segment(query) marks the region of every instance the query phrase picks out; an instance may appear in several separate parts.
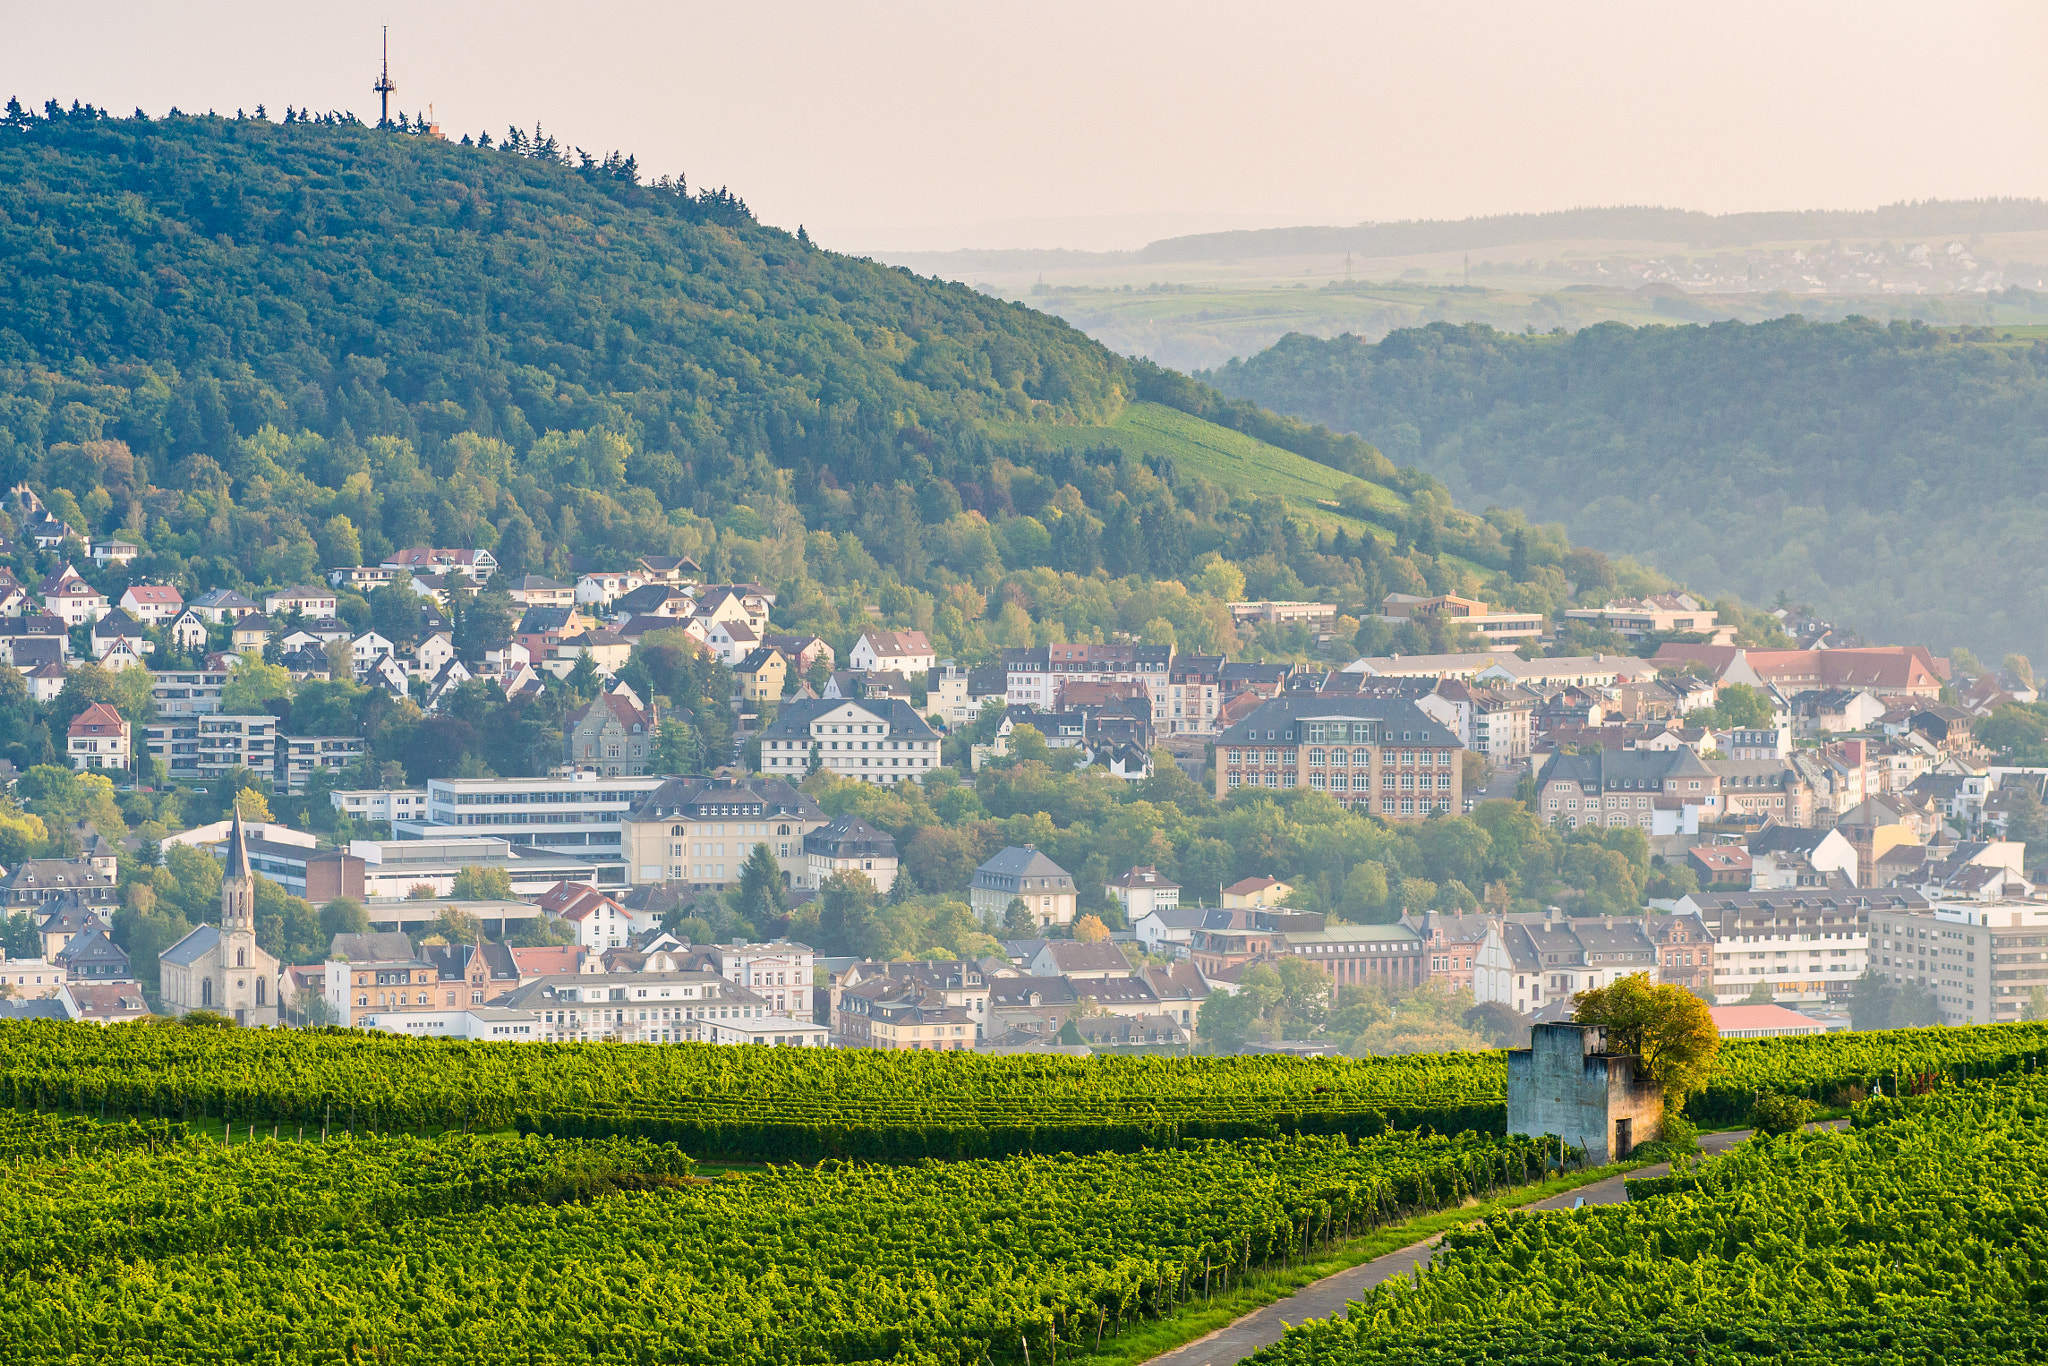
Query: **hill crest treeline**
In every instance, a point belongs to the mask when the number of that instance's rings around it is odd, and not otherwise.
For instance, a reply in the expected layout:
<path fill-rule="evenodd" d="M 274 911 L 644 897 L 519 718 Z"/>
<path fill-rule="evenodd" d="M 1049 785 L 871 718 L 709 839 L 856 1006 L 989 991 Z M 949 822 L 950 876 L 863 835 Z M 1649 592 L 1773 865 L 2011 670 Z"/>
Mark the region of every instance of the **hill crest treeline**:
<path fill-rule="evenodd" d="M 1988 329 L 1940 330 L 1916 323 L 1809 322 L 1795 316 L 1761 324 L 1629 328 L 1607 323 L 1565 338 L 1508 336 L 1485 326 L 1440 324 L 1393 333 L 1379 343 L 1291 335 L 1264 353 L 1205 375 L 1230 394 L 1362 435 L 1441 479 L 1458 498 L 1486 497 L 1562 523 L 1574 538 L 1613 553 L 1634 553 L 1671 576 L 1767 602 L 1782 594 L 1877 639 L 1968 646 L 1981 654 L 2048 652 L 2048 564 L 2040 552 L 2048 503 L 2048 342 L 2008 342 Z"/>

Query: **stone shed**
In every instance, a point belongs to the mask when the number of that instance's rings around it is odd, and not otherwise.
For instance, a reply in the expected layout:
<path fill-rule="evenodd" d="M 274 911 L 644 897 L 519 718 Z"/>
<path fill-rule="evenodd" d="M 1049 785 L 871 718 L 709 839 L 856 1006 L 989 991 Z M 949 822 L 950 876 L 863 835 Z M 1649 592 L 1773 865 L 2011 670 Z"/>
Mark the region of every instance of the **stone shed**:
<path fill-rule="evenodd" d="M 1639 1056 L 1607 1052 L 1606 1030 L 1602 1026 L 1559 1023 L 1533 1026 L 1531 1048 L 1508 1051 L 1507 1129 L 1512 1134 L 1555 1135 L 1586 1150 L 1588 1164 L 1597 1165 L 1625 1158 L 1636 1145 L 1660 1140 L 1663 1102 L 1662 1085 L 1646 1077 Z"/>

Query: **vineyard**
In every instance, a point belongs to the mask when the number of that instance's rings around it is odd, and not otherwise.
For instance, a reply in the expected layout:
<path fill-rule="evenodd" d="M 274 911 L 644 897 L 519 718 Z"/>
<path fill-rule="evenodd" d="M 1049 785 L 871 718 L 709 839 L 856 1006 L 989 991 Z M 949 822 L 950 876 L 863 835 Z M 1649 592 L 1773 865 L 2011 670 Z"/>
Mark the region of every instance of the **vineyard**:
<path fill-rule="evenodd" d="M 1268 1366 L 1648 1360 L 1717 1363 L 1765 1359 L 1791 1366 L 1839 1366 L 1867 1362 L 2039 1362 L 2048 1353 L 2048 1100 L 2048 1078 L 2023 1075 L 1940 1087 L 1923 1096 L 1875 1100 L 1857 1108 L 1852 1131 L 1804 1133 L 1746 1144 L 1695 1174 L 1639 1185 L 1632 1203 L 1565 1213 L 1516 1213 L 1450 1235 L 1427 1276 L 1377 1291 L 1344 1320 L 1302 1325 L 1252 1361 Z"/>
<path fill-rule="evenodd" d="M 340 1033 L 116 1029 L 34 1022 L 0 1024 L 0 1106 L 171 1123 L 218 1119 L 350 1132 L 408 1129 L 512 1130 L 563 1137 L 625 1137 L 675 1143 L 699 1158 L 750 1161 L 969 1159 L 1070 1151 L 1135 1151 L 1195 1141 L 1323 1134 L 1365 1138 L 1393 1129 L 1504 1132 L 1505 1065 L 1501 1053 L 1432 1054 L 1364 1059 L 991 1057 L 976 1054 L 628 1045 L 481 1044 Z M 1931 1075 L 1957 1080 L 2023 1070 L 2048 1057 L 2048 1024 L 1818 1036 L 1737 1043 L 1723 1049 L 1721 1070 L 1687 1110 L 1700 1123 L 1739 1124 L 1758 1090 L 1772 1090 L 1836 1104 Z"/>
<path fill-rule="evenodd" d="M 18 1160 L 9 1229 L 0 1239 L 0 1332 L 9 1360 L 411 1362 L 475 1360 L 745 1363 L 1057 1361 L 1234 1283 L 1251 1269 L 1308 1255 L 1391 1218 L 1448 1205 L 1541 1171 L 1540 1145 L 1525 1140 L 1397 1134 L 1355 1143 L 1341 1137 L 1193 1144 L 1171 1151 L 889 1167 L 833 1163 L 695 1178 L 680 1151 L 643 1143 L 462 1136 L 274 1141 L 265 1133 L 227 1148 L 193 1138 L 70 1161 Z"/>

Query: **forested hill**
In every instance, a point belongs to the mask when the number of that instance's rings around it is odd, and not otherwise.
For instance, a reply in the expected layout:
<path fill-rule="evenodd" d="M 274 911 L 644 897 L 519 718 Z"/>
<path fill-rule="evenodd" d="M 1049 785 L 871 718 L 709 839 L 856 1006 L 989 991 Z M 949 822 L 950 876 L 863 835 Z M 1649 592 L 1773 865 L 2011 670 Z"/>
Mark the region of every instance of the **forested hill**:
<path fill-rule="evenodd" d="M 1378 344 L 1291 336 L 1260 355 L 1206 375 L 1228 393 L 1367 437 L 1401 462 L 1414 461 L 1466 501 L 1498 501 L 1565 524 L 1572 537 L 1612 552 L 1631 552 L 1678 578 L 1770 602 L 1780 591 L 1876 638 L 2048 654 L 2048 343 L 1853 319 L 1823 326 L 1792 317 L 1764 324 L 1629 328 L 1611 323 L 1565 337 L 1522 337 L 1444 324 L 1394 333 Z"/>
<path fill-rule="evenodd" d="M 990 518 L 1042 511 L 1072 471 L 1011 495 L 998 456 L 1060 447 L 1060 432 L 1099 431 L 1132 399 L 1156 400 L 1370 480 L 1392 480 L 1394 468 L 1367 445 L 1233 402 L 1179 375 L 1116 356 L 1057 319 L 968 289 L 827 251 L 755 220 L 736 195 L 640 181 L 629 158 L 574 158 L 538 131 L 485 147 L 327 118 L 123 117 L 54 105 L 0 117 L 0 487 L 26 478 L 79 499 L 90 534 L 145 533 L 156 571 L 213 580 L 261 582 L 301 570 L 326 519 L 346 516 L 367 555 L 422 541 L 491 545 L 512 569 L 555 569 L 569 553 L 696 552 L 714 517 L 751 542 L 859 525 L 876 556 L 912 580 L 926 567 L 897 490 L 931 493 L 924 520 L 939 523 L 965 506 Z M 794 505 L 805 525 L 779 525 L 772 507 Z M 1097 482 L 1074 476 L 1097 513 Z"/>

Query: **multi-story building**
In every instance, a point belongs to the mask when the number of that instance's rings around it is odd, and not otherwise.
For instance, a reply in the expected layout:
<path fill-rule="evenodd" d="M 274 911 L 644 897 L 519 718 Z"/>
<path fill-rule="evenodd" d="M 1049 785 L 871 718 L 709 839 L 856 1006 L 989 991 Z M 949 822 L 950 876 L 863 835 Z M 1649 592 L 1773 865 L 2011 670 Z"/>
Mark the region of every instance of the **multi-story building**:
<path fill-rule="evenodd" d="M 813 757 L 826 770 L 853 781 L 882 784 L 922 780 L 939 762 L 939 736 L 902 700 L 805 699 L 788 702 L 762 734 L 761 765 L 767 777 L 796 783 L 809 770 Z"/>
<path fill-rule="evenodd" d="M 1702 760 L 1718 779 L 1724 819 L 1761 822 L 1767 819 L 1784 825 L 1810 825 L 1813 813 L 1812 793 L 1798 766 L 1777 757 L 1757 757 Z"/>
<path fill-rule="evenodd" d="M 1338 614 L 1335 605 L 1317 602 L 1260 600 L 1228 603 L 1234 624 L 1241 626 L 1264 624 L 1299 624 L 1318 631 L 1327 631 L 1334 628 Z"/>
<path fill-rule="evenodd" d="M 1873 921 L 1931 905 L 1924 897 L 1904 891 L 1859 891 L 1839 878 L 1840 886 L 1742 892 L 1704 891 L 1680 899 L 1675 910 L 1698 915 L 1713 937 L 1714 994 L 1719 1005 L 1739 1001 L 1761 983 L 1769 987 L 1780 1001 L 1845 1004 L 1855 980 L 1869 965 Z"/>
<path fill-rule="evenodd" d="M 729 944 L 712 944 L 693 951 L 693 961 L 702 962 L 732 984 L 755 994 L 766 1004 L 770 1016 L 812 1022 L 814 1015 L 813 981 L 816 952 L 809 945 L 795 941 L 745 942 L 736 940 Z"/>
<path fill-rule="evenodd" d="M 627 686 L 620 684 L 563 717 L 564 762 L 568 764 L 593 770 L 607 777 L 645 775 L 654 740 L 655 720 Z"/>
<path fill-rule="evenodd" d="M 1534 1014 L 1545 1006 L 1637 973 L 1655 974 L 1659 970 L 1660 948 L 1639 917 L 1568 918 L 1555 911 L 1505 916 L 1501 929 L 1501 946 L 1505 951 L 1507 973 L 1500 973 L 1493 953 L 1483 955 L 1490 970 L 1475 978 L 1475 994 L 1481 1002 L 1507 1003 L 1519 1013 Z"/>
<path fill-rule="evenodd" d="M 849 654 L 849 666 L 857 672 L 897 672 L 909 675 L 929 672 L 936 664 L 936 656 L 925 632 L 913 630 L 900 631 L 870 630 L 859 636 Z"/>
<path fill-rule="evenodd" d="M 1071 924 L 1076 914 L 1077 889 L 1071 874 L 1029 844 L 1004 848 L 978 868 L 972 878 L 969 904 L 985 924 L 1001 925 L 1012 900 L 1022 900 L 1040 928 Z"/>
<path fill-rule="evenodd" d="M 1181 889 L 1178 884 L 1167 879 L 1152 865 L 1132 867 L 1129 872 L 1109 880 L 1105 885 L 1105 894 L 1118 902 L 1124 913 L 1126 923 L 1135 926 L 1142 919 L 1156 911 L 1178 909 Z"/>
<path fill-rule="evenodd" d="M 69 899 L 110 918 L 119 900 L 115 859 L 109 857 L 101 859 L 26 859 L 0 875 L 0 918 L 22 911 L 39 920 L 46 916 L 45 904 Z"/>
<path fill-rule="evenodd" d="M 1532 721 L 1536 700 L 1532 694 L 1519 689 L 1471 687 L 1467 684 L 1472 714 L 1472 734 L 1469 748 L 1485 757 L 1495 766 L 1518 763 L 1528 758 L 1532 748 Z"/>
<path fill-rule="evenodd" d="M 1169 665 L 1167 687 L 1155 700 L 1155 729 L 1163 734 L 1214 734 L 1222 701 L 1222 670 L 1228 659 L 1221 655 L 1174 655 Z"/>
<path fill-rule="evenodd" d="M 747 779 L 693 777 L 658 779 L 630 811 L 619 815 L 620 857 L 630 882 L 687 884 L 699 890 L 718 890 L 739 881 L 742 866 L 756 844 L 767 844 L 789 887 L 809 886 L 810 861 L 804 847 L 804 837 L 826 824 L 827 816 L 815 801 L 788 782 L 772 777 Z"/>
<path fill-rule="evenodd" d="M 1911 906 L 1880 905 L 1871 918 L 1870 965 L 1896 983 L 1915 983 L 1936 994 L 1944 1026 L 2021 1021 L 2035 989 L 2048 988 L 2048 902 L 2031 899 L 1976 902 L 1927 902 L 1916 898 Z"/>
<path fill-rule="evenodd" d="M 1415 931 L 1427 946 L 1430 976 L 1445 982 L 1451 990 L 1479 991 L 1478 977 L 1489 970 L 1500 971 L 1497 966 L 1490 968 L 1480 962 L 1482 958 L 1498 958 L 1483 953 L 1489 941 L 1500 937 L 1497 919 L 1481 914 L 1446 914 L 1425 911 L 1420 913 L 1404 912 L 1400 923 Z"/>
<path fill-rule="evenodd" d="M 1345 988 L 1371 986 L 1389 989 L 1417 986 L 1428 977 L 1429 945 L 1413 929 L 1402 925 L 1339 925 L 1313 929 L 1280 929 L 1271 951 L 1276 955 L 1299 955 L 1323 968 L 1337 992 L 1337 1004 L 1343 1005 Z M 1301 919 L 1295 915 L 1275 918 L 1281 925 Z"/>
<path fill-rule="evenodd" d="M 428 810 L 426 789 L 400 789 L 336 789 L 329 793 L 330 802 L 336 809 L 362 820 L 391 822 L 396 821 L 410 822 L 424 819 Z"/>
<path fill-rule="evenodd" d="M 1694 914 L 1667 914 L 1652 912 L 1643 916 L 1643 929 L 1658 947 L 1659 961 L 1657 979 L 1660 984 L 1682 986 L 1700 996 L 1710 998 L 1714 989 L 1713 967 L 1714 961 L 1713 936 L 1702 919 Z"/>
<path fill-rule="evenodd" d="M 1451 731 L 1409 699 L 1289 695 L 1267 701 L 1218 737 L 1215 796 L 1222 799 L 1241 787 L 1309 788 L 1387 820 L 1413 821 L 1462 809 L 1461 745 Z"/>
<path fill-rule="evenodd" d="M 220 700 L 229 675 L 225 669 L 213 670 L 151 670 L 152 692 L 159 718 L 168 719 L 217 713 L 220 709 Z"/>
<path fill-rule="evenodd" d="M 233 715 L 214 713 L 198 717 L 193 770 L 198 781 L 211 781 L 241 767 L 266 776 L 274 772 L 277 717 L 270 715 Z M 176 760 L 185 757 L 173 742 L 169 762 L 173 778 L 181 776 L 182 768 Z"/>
<path fill-rule="evenodd" d="M 1062 708 L 1065 688 L 1070 682 L 1141 684 L 1152 703 L 1155 722 L 1172 720 L 1173 647 L 1124 644 L 1082 644 L 1004 649 L 1003 663 L 1007 676 L 1006 700 L 1011 704 L 1056 711 Z M 1189 686 L 1215 689 L 1204 694 L 1209 702 L 1220 704 L 1220 678 L 1216 684 L 1182 683 L 1182 720 L 1188 720 Z"/>
<path fill-rule="evenodd" d="M 806 834 L 802 842 L 807 868 L 794 885 L 813 889 L 822 888 L 827 880 L 838 873 L 859 872 L 882 894 L 892 889 L 899 870 L 898 849 L 893 837 L 855 816 L 842 816 Z"/>
<path fill-rule="evenodd" d="M 384 562 L 383 567 L 418 575 L 458 575 L 469 579 L 480 585 L 487 584 L 499 565 L 490 551 L 479 549 L 453 549 L 420 547 L 399 550 Z"/>
<path fill-rule="evenodd" d="M 1635 826 L 1655 833 L 1660 802 L 1696 807 L 1699 819 L 1716 819 L 1720 812 L 1720 778 L 1688 747 L 1681 746 L 1668 750 L 1629 750 L 1579 754 L 1553 753 L 1536 776 L 1538 813 L 1552 823 L 1573 829 L 1581 825 Z"/>
<path fill-rule="evenodd" d="M 275 737 L 273 782 L 277 791 L 292 794 L 304 793 L 309 780 L 316 772 L 346 769 L 367 751 L 367 743 L 361 736 L 279 736 Z"/>
<path fill-rule="evenodd" d="M 1711 635 L 1713 644 L 1724 644 L 1734 638 L 1735 626 L 1718 626 L 1716 611 L 1685 593 L 1654 596 L 1640 599 L 1615 599 L 1598 608 L 1567 610 L 1564 617 L 1600 629 L 1609 630 L 1629 640 L 1637 640 L 1648 634 L 1705 633 Z"/>
<path fill-rule="evenodd" d="M 440 1007 L 439 969 L 419 957 L 407 935 L 398 932 L 360 934 L 337 934 L 331 943 L 325 978 L 325 999 L 332 1022 L 345 1028 L 357 1024 L 364 1013 L 373 1011 L 385 1015 L 413 1010 L 424 1011 Z"/>
<path fill-rule="evenodd" d="M 636 1043 L 728 1042 L 707 1037 L 706 1025 L 712 1022 L 768 1021 L 773 1014 L 767 999 L 710 971 L 675 971 L 545 976 L 517 987 L 499 1000 L 502 1008 L 535 1012 L 540 1016 L 539 1042 L 605 1041 Z"/>
<path fill-rule="evenodd" d="M 1381 617 L 1390 620 L 1407 620 L 1430 617 L 1457 624 L 1478 633 L 1489 646 L 1509 647 L 1521 641 L 1538 639 L 1544 633 L 1545 621 L 1541 612 L 1495 611 L 1485 602 L 1450 594 L 1422 597 L 1398 592 L 1388 594 L 1381 604 Z"/>
<path fill-rule="evenodd" d="M 132 763 L 130 725 L 111 704 L 96 702 L 74 717 L 67 730 L 67 755 L 75 770 L 107 770 L 122 774 Z"/>
<path fill-rule="evenodd" d="M 428 803 L 423 819 L 396 832 L 403 836 L 436 839 L 463 836 L 492 836 L 516 845 L 551 850 L 612 869 L 597 880 L 602 885 L 629 881 L 623 844 L 623 820 L 666 780 L 657 776 L 601 776 L 592 771 L 561 777 L 485 779 L 433 779 L 427 785 Z"/>

